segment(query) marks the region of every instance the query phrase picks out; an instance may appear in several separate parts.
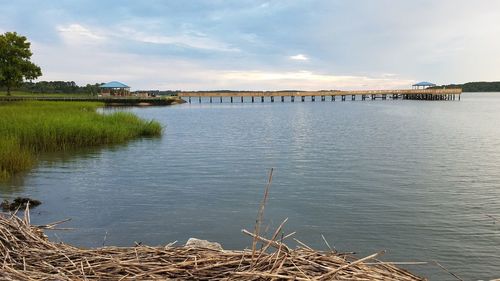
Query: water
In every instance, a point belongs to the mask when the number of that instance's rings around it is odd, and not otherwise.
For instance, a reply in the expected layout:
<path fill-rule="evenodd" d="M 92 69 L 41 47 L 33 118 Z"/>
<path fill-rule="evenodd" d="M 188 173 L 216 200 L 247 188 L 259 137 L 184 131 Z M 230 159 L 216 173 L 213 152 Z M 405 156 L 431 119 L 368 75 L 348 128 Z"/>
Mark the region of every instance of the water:
<path fill-rule="evenodd" d="M 50 238 L 82 246 L 93 246 L 108 245 L 132 245 L 134 241 L 158 245 L 178 240 L 181 244 L 191 237 L 220 241 L 226 249 L 240 249 L 251 245 L 251 240 L 240 232 L 241 228 L 252 229 L 270 167 L 276 168 L 265 215 L 269 234 L 284 218 L 289 218 L 284 232 L 298 231 L 295 237 L 315 248 L 326 250 L 321 234 L 340 251 L 356 251 L 360 257 L 385 249 L 385 261 L 438 261 L 448 269 L 466 280 L 500 278 L 500 223 L 488 216 L 500 217 L 500 94 L 464 94 L 461 102 L 395 101 L 300 102 L 250 103 L 195 103 L 176 106 L 127 109 L 145 118 L 156 119 L 167 126 L 162 139 L 143 139 L 121 146 L 43 156 L 41 164 L 26 176 L 0 187 L 0 197 L 29 196 L 40 200 L 44 203 L 32 212 L 33 223 L 46 223 L 72 217 L 65 227 L 76 227 L 74 231 L 57 233 Z M 432 264 L 406 267 L 433 280 L 455 280 L 451 276 Z"/>

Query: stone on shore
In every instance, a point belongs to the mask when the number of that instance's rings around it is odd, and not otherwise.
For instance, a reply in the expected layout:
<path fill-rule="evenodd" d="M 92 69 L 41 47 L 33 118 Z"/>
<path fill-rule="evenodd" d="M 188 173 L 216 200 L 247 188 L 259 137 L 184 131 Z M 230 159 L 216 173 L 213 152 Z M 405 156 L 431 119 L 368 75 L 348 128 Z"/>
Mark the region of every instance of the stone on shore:
<path fill-rule="evenodd" d="M 222 246 L 218 243 L 216 242 L 212 242 L 195 238 L 189 238 L 185 245 L 187 247 L 200 248 L 204 248 L 213 250 L 218 251 L 223 251 L 223 250 Z"/>

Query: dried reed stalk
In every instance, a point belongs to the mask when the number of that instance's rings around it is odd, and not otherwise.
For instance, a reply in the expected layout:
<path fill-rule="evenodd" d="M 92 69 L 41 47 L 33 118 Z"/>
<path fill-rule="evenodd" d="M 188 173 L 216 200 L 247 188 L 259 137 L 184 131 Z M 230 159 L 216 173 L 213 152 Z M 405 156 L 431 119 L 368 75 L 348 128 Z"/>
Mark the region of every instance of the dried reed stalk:
<path fill-rule="evenodd" d="M 300 247 L 292 249 L 276 239 L 279 228 L 269 240 L 247 230 L 243 231 L 266 246 L 260 250 L 220 251 L 182 246 L 176 247 L 170 245 L 154 247 L 140 245 L 133 247 L 113 247 L 109 246 L 90 249 L 84 249 L 61 243 L 56 243 L 48 240 L 42 229 L 53 229 L 58 223 L 41 226 L 32 226 L 29 221 L 29 212 L 26 210 L 24 217 L 0 213 L 0 280 L 163 280 L 167 279 L 210 280 L 405 280 L 409 281 L 424 280 L 390 263 L 380 262 L 374 259 L 379 253 L 360 259 L 344 253 L 315 251 L 308 247 Z"/>

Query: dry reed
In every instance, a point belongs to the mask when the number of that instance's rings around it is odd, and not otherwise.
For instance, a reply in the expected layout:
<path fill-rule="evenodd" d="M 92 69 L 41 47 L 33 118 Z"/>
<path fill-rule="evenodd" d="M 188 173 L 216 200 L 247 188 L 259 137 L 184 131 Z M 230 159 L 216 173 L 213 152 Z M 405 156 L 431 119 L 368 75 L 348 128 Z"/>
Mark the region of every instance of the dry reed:
<path fill-rule="evenodd" d="M 9 214 L 0 214 L 0 280 L 163 280 L 167 279 L 194 280 L 424 280 L 390 263 L 386 263 L 375 259 L 381 252 L 357 260 L 349 254 L 332 251 L 325 252 L 313 250 L 305 245 L 296 249 L 292 249 L 276 238 L 279 228 L 270 240 L 248 231 L 242 231 L 262 243 L 262 247 L 254 254 L 252 250 L 232 251 L 220 251 L 201 248 L 168 245 L 153 247 L 142 245 L 131 247 L 104 247 L 89 249 L 84 249 L 61 243 L 50 242 L 42 230 L 56 228 L 58 223 L 41 226 L 30 225 L 29 212 L 25 211 L 24 218 Z"/>

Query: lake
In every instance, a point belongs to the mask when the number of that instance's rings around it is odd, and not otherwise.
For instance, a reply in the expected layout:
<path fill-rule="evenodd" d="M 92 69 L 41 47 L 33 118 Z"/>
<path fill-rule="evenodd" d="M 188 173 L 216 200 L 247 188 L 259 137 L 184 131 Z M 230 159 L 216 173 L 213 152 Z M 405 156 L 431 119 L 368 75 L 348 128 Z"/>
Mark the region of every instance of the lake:
<path fill-rule="evenodd" d="M 270 168 L 274 168 L 274 175 L 263 223 L 269 236 L 286 217 L 285 233 L 296 231 L 295 237 L 313 248 L 327 250 L 321 234 L 339 251 L 354 251 L 361 257 L 382 250 L 388 250 L 383 259 L 389 261 L 438 261 L 450 271 L 467 280 L 500 278 L 500 124 L 500 93 L 464 93 L 461 101 L 422 101 L 396 100 L 316 102 L 214 103 L 203 102 L 165 107 L 124 108 L 144 118 L 157 120 L 166 126 L 163 138 L 138 140 L 125 145 L 55 154 L 43 155 L 39 166 L 23 177 L 18 177 L 0 187 L 0 198 L 27 196 L 43 201 L 42 205 L 32 211 L 32 222 L 40 224 L 71 218 L 64 226 L 75 230 L 50 233 L 51 239 L 81 246 L 131 245 L 135 242 L 158 245 L 176 241 L 181 244 L 191 237 L 218 241 L 227 249 L 240 249 L 251 246 L 251 239 L 240 232 L 243 227 L 252 231 Z M 416 273 L 437 280 L 456 280 L 433 264 L 405 267 Z"/>

